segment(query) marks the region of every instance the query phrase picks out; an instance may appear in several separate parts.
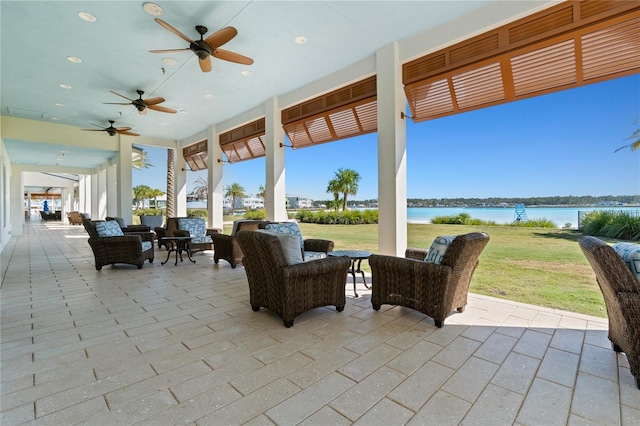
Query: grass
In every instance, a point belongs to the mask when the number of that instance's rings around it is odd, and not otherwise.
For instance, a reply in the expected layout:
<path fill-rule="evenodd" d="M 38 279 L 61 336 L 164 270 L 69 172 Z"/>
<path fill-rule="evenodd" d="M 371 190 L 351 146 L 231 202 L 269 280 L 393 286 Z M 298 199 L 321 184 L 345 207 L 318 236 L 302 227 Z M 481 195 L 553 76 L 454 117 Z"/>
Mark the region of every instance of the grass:
<path fill-rule="evenodd" d="M 408 224 L 408 246 L 428 248 L 437 235 L 452 235 L 478 231 L 488 232 L 491 239 L 481 256 L 479 265 L 474 274 L 470 290 L 475 293 L 530 304 L 606 318 L 605 305 L 593 272 L 577 243 L 583 234 L 570 230 L 522 227 L 452 225 Z M 323 225 L 300 223 L 303 236 L 329 239 L 334 241 L 336 249 L 357 249 L 378 252 L 378 225 Z M 368 264 L 363 263 L 363 269 L 368 269 Z"/>

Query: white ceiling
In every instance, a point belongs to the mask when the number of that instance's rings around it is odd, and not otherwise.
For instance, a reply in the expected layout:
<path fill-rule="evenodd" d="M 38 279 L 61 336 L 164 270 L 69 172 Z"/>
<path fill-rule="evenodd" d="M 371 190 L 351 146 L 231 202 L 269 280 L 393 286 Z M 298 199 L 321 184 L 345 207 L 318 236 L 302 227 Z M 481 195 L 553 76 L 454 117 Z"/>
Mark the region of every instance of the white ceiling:
<path fill-rule="evenodd" d="M 128 126 L 143 136 L 181 140 L 203 131 L 211 124 L 221 123 L 262 106 L 269 98 L 282 97 L 361 62 L 374 61 L 376 50 L 397 41 L 405 59 L 445 45 L 550 5 L 548 1 L 236 1 L 173 1 L 157 2 L 164 12 L 161 18 L 192 39 L 199 38 L 193 26 L 202 25 L 209 27 L 208 35 L 226 26 L 235 26 L 239 34 L 221 48 L 254 58 L 254 65 L 245 66 L 212 58 L 213 72 L 201 73 L 196 56 L 190 51 L 171 54 L 153 54 L 148 50 L 185 48 L 187 43 L 159 25 L 143 9 L 143 1 L 4 1 L 0 2 L 1 24 L 1 115 L 25 118 L 86 128 L 95 128 L 92 124 L 108 126 L 107 120 L 116 120 L 116 126 Z M 113 155 L 113 151 L 98 146 L 65 148 L 64 144 L 32 143 L 3 136 L 11 161 L 26 164 L 44 164 L 54 166 L 59 160 L 60 151 L 67 150 L 65 165 L 72 167 L 93 167 Z M 160 96 L 167 100 L 160 105 L 182 111 L 176 115 L 151 111 L 140 116 L 134 108 L 103 103 L 126 101 L 109 92 L 114 91 L 135 99 L 137 89 L 146 91 L 143 98 Z M 91 12 L 97 19 L 94 23 L 81 20 L 76 13 Z M 161 61 L 166 57 L 173 57 L 178 64 L 170 67 Z M 296 44 L 293 38 L 303 35 L 309 40 L 306 44 Z M 81 64 L 69 62 L 67 56 L 81 58 Z M 80 141 L 88 133 L 77 130 Z M 69 84 L 72 89 L 61 89 L 60 84 Z M 249 70 L 252 75 L 244 77 L 240 72 Z"/>

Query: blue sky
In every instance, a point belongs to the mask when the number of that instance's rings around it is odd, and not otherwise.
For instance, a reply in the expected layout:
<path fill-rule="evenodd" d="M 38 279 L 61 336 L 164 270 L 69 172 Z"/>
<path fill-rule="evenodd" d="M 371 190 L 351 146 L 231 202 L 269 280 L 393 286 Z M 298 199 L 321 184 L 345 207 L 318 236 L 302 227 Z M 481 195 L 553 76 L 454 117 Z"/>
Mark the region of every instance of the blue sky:
<path fill-rule="evenodd" d="M 614 153 L 616 149 L 630 142 L 626 140 L 640 125 L 640 74 L 601 83 L 419 123 L 407 119 L 407 198 L 525 197 L 573 195 L 640 195 L 640 150 L 633 152 L 627 149 Z M 286 149 L 286 193 L 324 201 L 333 197 L 326 192 L 327 183 L 339 168 L 355 169 L 361 176 L 358 193 L 353 199 L 377 199 L 377 133 L 296 150 Z M 232 164 L 225 164 L 223 184 L 240 183 L 248 194 L 255 194 L 265 182 L 265 159 L 261 158 Z M 166 151 L 161 148 L 144 147 L 154 167 L 141 171 L 133 170 L 133 185 L 143 185 L 166 190 Z M 206 179 L 206 171 L 196 172 L 187 171 L 187 183 L 189 192 L 198 176 Z"/>

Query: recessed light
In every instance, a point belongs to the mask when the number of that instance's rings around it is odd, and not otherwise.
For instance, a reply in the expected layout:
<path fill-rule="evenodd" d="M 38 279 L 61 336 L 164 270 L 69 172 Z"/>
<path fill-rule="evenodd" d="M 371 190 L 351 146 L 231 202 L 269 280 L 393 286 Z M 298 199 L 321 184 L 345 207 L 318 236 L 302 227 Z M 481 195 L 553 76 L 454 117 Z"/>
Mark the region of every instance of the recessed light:
<path fill-rule="evenodd" d="M 62 107 L 66 106 L 65 105 L 64 103 L 55 103 L 55 106 Z"/>
<path fill-rule="evenodd" d="M 214 97 L 214 95 L 212 94 L 205 94 L 204 97 L 209 99 L 213 99 Z"/>
<path fill-rule="evenodd" d="M 51 121 L 52 120 L 56 121 L 60 119 L 57 117 L 51 117 Z"/>
<path fill-rule="evenodd" d="M 188 114 L 188 111 L 184 110 L 179 110 L 178 113 L 183 114 Z"/>
<path fill-rule="evenodd" d="M 82 61 L 81 59 L 73 56 L 69 56 L 68 55 L 67 60 L 74 63 L 81 63 Z"/>
<path fill-rule="evenodd" d="M 150 15 L 155 16 L 159 16 L 163 14 L 163 9 L 158 5 L 154 3 L 148 2 L 143 4 L 143 7 L 144 11 Z"/>
<path fill-rule="evenodd" d="M 162 122 L 161 125 L 166 126 L 168 126 L 170 124 L 166 122 Z"/>
<path fill-rule="evenodd" d="M 308 41 L 306 37 L 304 36 L 298 36 L 294 38 L 294 42 L 298 44 L 304 44 Z"/>
<path fill-rule="evenodd" d="M 77 15 L 82 19 L 88 22 L 94 22 L 97 20 L 95 16 L 87 12 L 78 12 Z"/>
<path fill-rule="evenodd" d="M 245 76 L 249 76 L 252 75 L 251 71 L 245 70 L 243 71 L 241 71 L 241 75 Z"/>
<path fill-rule="evenodd" d="M 67 90 L 72 88 L 73 87 L 67 84 L 61 84 L 58 86 L 64 89 L 68 89 Z"/>
<path fill-rule="evenodd" d="M 161 59 L 163 63 L 170 66 L 174 66 L 177 65 L 177 60 L 174 59 L 169 57 L 166 57 Z"/>

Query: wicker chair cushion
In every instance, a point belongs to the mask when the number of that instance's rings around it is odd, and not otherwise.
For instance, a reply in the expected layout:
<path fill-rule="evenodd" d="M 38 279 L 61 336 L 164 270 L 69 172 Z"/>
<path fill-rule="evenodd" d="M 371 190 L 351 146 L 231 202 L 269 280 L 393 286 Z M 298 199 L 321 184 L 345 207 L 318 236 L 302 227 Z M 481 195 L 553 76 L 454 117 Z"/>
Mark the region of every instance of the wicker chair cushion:
<path fill-rule="evenodd" d="M 113 221 L 109 220 L 111 221 L 97 222 L 95 224 L 95 228 L 97 233 L 99 237 L 104 237 L 123 236 L 124 234 L 120 226 L 117 221 Z"/>
<path fill-rule="evenodd" d="M 304 248 L 304 240 L 301 233 L 300 229 L 297 223 L 293 222 L 284 222 L 282 223 L 275 223 L 267 224 L 264 229 L 268 230 L 276 234 L 290 234 L 295 235 L 298 239 L 299 247 L 302 251 Z"/>
<path fill-rule="evenodd" d="M 148 241 L 142 241 L 142 250 L 143 252 L 151 249 L 153 244 L 152 242 Z"/>
<path fill-rule="evenodd" d="M 303 253 L 305 262 L 314 260 L 323 259 L 327 257 L 327 254 L 324 252 L 308 251 L 304 251 Z"/>
<path fill-rule="evenodd" d="M 635 278 L 640 282 L 640 244 L 622 242 L 614 245 L 613 248 L 618 255 L 620 256 L 630 269 Z"/>
<path fill-rule="evenodd" d="M 440 264 L 448 248 L 456 237 L 456 235 L 451 236 L 439 236 L 435 238 L 424 260 L 425 262 L 429 263 Z"/>
<path fill-rule="evenodd" d="M 190 236 L 195 238 L 202 237 L 206 235 L 206 228 L 204 220 L 201 218 L 178 218 L 178 229 L 183 230 L 189 231 Z"/>
<path fill-rule="evenodd" d="M 302 263 L 304 263 L 301 247 L 298 244 L 298 239 L 295 235 L 291 234 L 283 233 L 275 233 L 270 230 L 266 229 L 260 229 L 256 231 L 274 235 L 277 237 L 283 250 L 287 264 L 288 265 L 292 265 Z"/>

